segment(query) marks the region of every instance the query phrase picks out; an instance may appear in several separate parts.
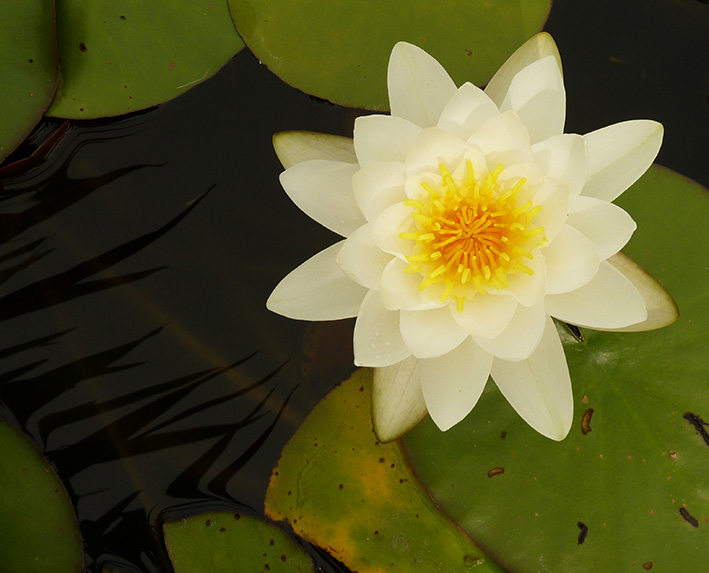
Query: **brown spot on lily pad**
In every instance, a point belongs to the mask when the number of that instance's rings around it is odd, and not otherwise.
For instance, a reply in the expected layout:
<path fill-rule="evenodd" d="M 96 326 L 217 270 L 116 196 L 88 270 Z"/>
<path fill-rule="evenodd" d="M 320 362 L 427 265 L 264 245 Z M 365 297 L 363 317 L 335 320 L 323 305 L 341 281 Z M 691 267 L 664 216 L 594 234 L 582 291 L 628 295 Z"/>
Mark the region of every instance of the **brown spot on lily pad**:
<path fill-rule="evenodd" d="M 649 562 L 643 563 L 642 566 L 645 570 L 651 570 L 653 566 L 653 564 L 650 560 Z"/>
<path fill-rule="evenodd" d="M 591 419 L 594 411 L 591 407 L 590 409 L 586 410 L 582 417 L 581 430 L 584 435 L 588 434 L 592 429 L 590 426 Z"/>
<path fill-rule="evenodd" d="M 493 468 L 487 472 L 487 476 L 490 478 L 500 475 L 504 473 L 504 468 L 500 467 L 495 467 L 497 468 Z"/>

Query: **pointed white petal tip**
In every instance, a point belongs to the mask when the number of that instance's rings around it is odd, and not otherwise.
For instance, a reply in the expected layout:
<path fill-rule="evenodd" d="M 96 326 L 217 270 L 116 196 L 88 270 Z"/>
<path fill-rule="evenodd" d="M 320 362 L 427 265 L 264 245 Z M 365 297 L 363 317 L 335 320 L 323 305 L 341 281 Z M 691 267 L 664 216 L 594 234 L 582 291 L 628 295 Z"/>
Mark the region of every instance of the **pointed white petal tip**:
<path fill-rule="evenodd" d="M 543 32 L 534 36 L 514 52 L 495 74 L 486 87 L 484 92 L 499 106 L 503 103 L 513 78 L 516 74 L 529 65 L 548 56 L 553 56 L 556 60 L 560 71 L 563 71 L 559 51 L 551 35 Z"/>
<path fill-rule="evenodd" d="M 637 332 L 658 329 L 674 323 L 679 318 L 679 307 L 667 290 L 651 275 L 631 259 L 622 253 L 618 253 L 608 259 L 609 263 L 631 281 L 643 297 L 647 308 L 647 317 L 644 321 L 618 329 L 607 329 L 620 332 Z"/>
<path fill-rule="evenodd" d="M 275 152 L 284 168 L 289 168 L 304 161 L 319 159 L 339 161 L 353 164 L 357 162 L 352 138 L 306 131 L 285 131 L 274 134 L 272 140 Z"/>
<path fill-rule="evenodd" d="M 419 361 L 412 356 L 394 365 L 373 370 L 372 411 L 372 419 L 375 436 L 382 443 L 390 442 L 402 436 L 414 427 L 426 416 L 427 412 L 419 378 Z"/>

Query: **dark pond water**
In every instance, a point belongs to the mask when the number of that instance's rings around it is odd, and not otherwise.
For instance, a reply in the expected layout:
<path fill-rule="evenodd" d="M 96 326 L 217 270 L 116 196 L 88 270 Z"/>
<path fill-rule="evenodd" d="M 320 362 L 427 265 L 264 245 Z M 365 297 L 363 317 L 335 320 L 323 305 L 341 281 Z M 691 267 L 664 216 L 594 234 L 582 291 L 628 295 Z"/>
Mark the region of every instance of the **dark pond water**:
<path fill-rule="evenodd" d="M 277 181 L 281 169 L 270 144 L 273 132 L 298 128 L 350 136 L 356 112 L 315 100 L 283 84 L 244 49 L 213 78 L 170 103 L 129 117 L 71 124 L 40 165 L 2 179 L 0 270 L 0 415 L 28 433 L 56 467 L 74 501 L 85 538 L 87 570 L 170 571 L 159 537 L 160 523 L 200 511 L 223 508 L 261 515 L 267 480 L 283 446 L 316 402 L 352 370 L 351 321 L 313 325 L 286 320 L 265 310 L 267 294 L 290 269 L 337 239 L 293 207 Z M 555 36 L 563 58 L 568 98 L 567 131 L 583 133 L 625 119 L 651 117 L 666 125 L 665 143 L 658 162 L 709 186 L 709 10 L 700 1 L 593 2 L 557 0 L 546 28 Z M 346 570 L 310 547 L 324 571 Z M 43 134 L 60 125 L 51 120 L 43 126 Z"/>

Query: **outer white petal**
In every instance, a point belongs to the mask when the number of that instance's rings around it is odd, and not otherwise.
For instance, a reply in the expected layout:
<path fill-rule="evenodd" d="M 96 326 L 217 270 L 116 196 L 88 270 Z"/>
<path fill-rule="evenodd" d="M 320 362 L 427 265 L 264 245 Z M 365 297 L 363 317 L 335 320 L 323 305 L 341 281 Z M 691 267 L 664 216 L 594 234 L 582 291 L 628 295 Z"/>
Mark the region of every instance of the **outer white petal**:
<path fill-rule="evenodd" d="M 401 333 L 406 345 L 417 358 L 432 358 L 440 356 L 449 352 L 458 346 L 468 335 L 466 331 L 459 327 L 453 318 L 450 309 L 446 306 L 439 309 L 410 311 L 404 310 L 400 311 L 400 319 Z"/>
<path fill-rule="evenodd" d="M 267 302 L 269 310 L 293 319 L 312 320 L 334 320 L 353 317 L 357 315 L 362 302 L 368 290 L 352 281 L 340 268 L 336 263 L 336 256 L 345 241 L 340 241 L 315 255 L 291 272 L 279 283 L 271 294 Z"/>
<path fill-rule="evenodd" d="M 354 147 L 357 159 L 363 167 L 374 163 L 386 161 L 404 161 L 409 148 L 422 129 L 422 128 L 400 117 L 381 115 L 360 116 L 355 120 L 354 131 Z"/>
<path fill-rule="evenodd" d="M 387 207 L 405 201 L 407 197 L 404 188 L 404 162 L 383 162 L 368 165 L 355 173 L 352 179 L 353 192 L 358 205 L 367 220 L 372 221 Z"/>
<path fill-rule="evenodd" d="M 419 360 L 419 367 L 422 391 L 429 414 L 440 430 L 445 431 L 462 420 L 474 407 L 483 391 L 489 375 L 493 357 L 482 349 L 471 339 L 467 339 L 451 352 L 437 358 Z"/>
<path fill-rule="evenodd" d="M 546 266 L 546 294 L 553 294 L 565 293 L 576 289 L 589 282 L 597 273 L 599 266 L 599 259 L 597 250 L 594 245 L 584 234 L 570 226 L 564 225 L 555 239 L 543 250 Z"/>
<path fill-rule="evenodd" d="M 659 282 L 631 259 L 622 253 L 618 253 L 608 259 L 608 262 L 634 284 L 643 297 L 647 308 L 647 320 L 627 327 L 612 329 L 618 331 L 643 331 L 656 329 L 669 325 L 676 321 L 679 315 L 679 309 L 675 301 Z"/>
<path fill-rule="evenodd" d="M 535 249 L 531 254 L 535 257 L 531 260 L 524 259 L 524 263 L 535 272 L 531 275 L 519 272 L 506 276 L 510 286 L 505 290 L 513 295 L 519 303 L 525 306 L 533 306 L 537 304 L 544 298 L 545 292 L 545 263 L 544 258 L 539 249 Z"/>
<path fill-rule="evenodd" d="M 385 267 L 392 259 L 392 255 L 385 253 L 378 248 L 371 235 L 371 224 L 366 224 L 350 235 L 345 241 L 336 258 L 337 265 L 354 281 L 367 288 L 379 289 L 380 280 Z M 312 278 L 318 281 L 318 276 Z"/>
<path fill-rule="evenodd" d="M 302 211 L 325 227 L 342 236 L 347 236 L 366 222 L 356 202 L 352 189 L 352 177 L 360 166 L 334 161 L 312 160 L 299 163 L 280 174 L 280 181 L 287 194 Z"/>
<path fill-rule="evenodd" d="M 663 137 L 663 126 L 659 123 L 649 120 L 634 120 L 615 124 L 584 135 L 588 152 L 588 164 L 587 181 L 582 191 L 583 195 L 611 202 L 630 186 L 647 170 L 654 160 L 660 148 Z"/>
<path fill-rule="evenodd" d="M 353 164 L 358 162 L 355 153 L 352 138 L 306 131 L 286 131 L 274 134 L 273 139 L 274 149 L 283 166 L 287 169 L 298 163 L 305 161 L 317 159 L 339 161 Z"/>
<path fill-rule="evenodd" d="M 534 162 L 543 169 L 546 176 L 557 180 L 568 186 L 570 196 L 578 196 L 586 180 L 586 162 L 587 164 L 585 141 L 583 136 L 575 134 L 561 134 L 532 145 Z"/>
<path fill-rule="evenodd" d="M 391 310 L 421 310 L 448 306 L 448 302 L 440 302 L 440 292 L 434 289 L 435 285 L 426 289 L 422 292 L 418 290 L 418 286 L 422 280 L 422 276 L 417 273 L 407 273 L 403 270 L 410 264 L 396 257 L 386 266 L 382 275 L 380 285 L 382 301 L 385 307 Z"/>
<path fill-rule="evenodd" d="M 472 336 L 478 338 L 493 338 L 498 335 L 507 327 L 515 313 L 518 303 L 513 297 L 506 295 L 487 294 L 485 295 L 477 295 L 470 299 L 465 301 L 463 312 L 454 311 L 452 314 L 457 323 Z"/>
<path fill-rule="evenodd" d="M 372 403 L 372 415 L 374 432 L 378 440 L 383 443 L 396 439 L 412 429 L 420 420 L 424 418 L 427 412 L 419 378 L 418 358 L 410 357 L 401 362 L 387 367 L 374 369 L 373 376 Z"/>
<path fill-rule="evenodd" d="M 526 359 L 532 354 L 539 344 L 544 332 L 547 317 L 543 302 L 531 307 L 519 305 L 512 319 L 506 329 L 497 337 L 490 339 L 475 338 L 475 340 L 482 348 L 496 357 L 505 360 L 517 361 Z"/>
<path fill-rule="evenodd" d="M 414 220 L 411 215 L 414 210 L 400 202 L 383 210 L 373 222 L 372 231 L 372 236 L 379 248 L 388 253 L 404 258 L 412 253 L 414 244 L 412 240 L 399 238 L 399 234 L 405 232 L 412 232 L 416 229 Z"/>
<path fill-rule="evenodd" d="M 557 441 L 563 439 L 569 432 L 573 417 L 573 400 L 570 376 L 563 349 L 552 320 L 547 318 L 544 334 L 540 343 L 533 355 L 527 361 L 511 362 L 495 359 L 491 373 L 494 380 L 502 393 L 515 410 L 530 426 L 543 435 Z"/>
<path fill-rule="evenodd" d="M 355 364 L 359 366 L 379 367 L 392 365 L 410 356 L 411 352 L 406 347 L 400 333 L 399 320 L 399 312 L 386 310 L 383 305 L 378 291 L 370 290 L 364 298 L 356 322 L 354 332 L 354 350 Z"/>
<path fill-rule="evenodd" d="M 400 41 L 393 48 L 389 62 L 387 80 L 391 112 L 392 115 L 404 118 L 422 127 L 435 126 L 446 103 L 456 91 L 456 86 L 444 68 L 431 56 L 417 46 Z"/>
<path fill-rule="evenodd" d="M 625 276 L 606 261 L 602 261 L 595 277 L 588 283 L 577 290 L 566 293 L 546 296 L 545 301 L 547 312 L 552 316 L 566 322 L 595 329 L 616 329 L 642 322 L 648 317 L 643 297 L 638 290 Z"/>
<path fill-rule="evenodd" d="M 520 71 L 512 80 L 500 109 L 503 112 L 509 110 L 516 112 L 528 130 L 531 142 L 536 143 L 563 133 L 565 120 L 566 104 L 565 92 L 562 75 L 556 59 L 552 56 L 548 56 L 531 64 Z"/>
<path fill-rule="evenodd" d="M 446 105 L 439 119 L 437 126 L 453 133 L 463 139 L 467 139 L 481 126 L 487 121 L 499 114 L 499 110 L 493 101 L 478 87 L 470 83 L 464 83 L 450 99 Z"/>
<path fill-rule="evenodd" d="M 611 203 L 590 197 L 578 196 L 571 204 L 571 211 L 567 220 L 567 224 L 580 231 L 592 241 L 598 252 L 600 260 L 604 260 L 620 251 L 628 241 L 637 227 L 636 223 L 628 213 L 621 208 Z"/>
<path fill-rule="evenodd" d="M 406 170 L 408 175 L 426 172 L 439 173 L 439 163 L 445 163 L 450 170 L 454 169 L 452 162 L 460 158 L 470 146 L 466 141 L 445 130 L 438 128 L 429 128 L 422 131 L 413 143 L 406 158 Z"/>
<path fill-rule="evenodd" d="M 553 39 L 546 31 L 537 34 L 515 51 L 495 74 L 485 89 L 485 93 L 499 106 L 504 101 L 511 82 L 517 73 L 532 63 L 550 55 L 554 56 L 557 61 L 560 71 L 562 68 L 560 55 Z"/>
<path fill-rule="evenodd" d="M 529 135 L 524 125 L 516 114 L 510 110 L 494 117 L 488 121 L 468 139 L 468 143 L 478 146 L 485 156 L 491 169 L 501 163 L 506 166 L 518 163 L 530 162 L 532 158 Z"/>

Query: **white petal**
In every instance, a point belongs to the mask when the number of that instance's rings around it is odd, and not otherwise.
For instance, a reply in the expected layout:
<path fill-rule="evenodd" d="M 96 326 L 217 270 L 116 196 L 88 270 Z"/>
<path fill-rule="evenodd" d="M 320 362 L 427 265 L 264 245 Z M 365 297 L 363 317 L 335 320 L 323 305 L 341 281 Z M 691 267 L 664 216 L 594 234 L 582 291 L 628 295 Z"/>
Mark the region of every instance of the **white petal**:
<path fill-rule="evenodd" d="M 478 338 L 493 338 L 501 333 L 511 321 L 518 304 L 513 297 L 506 295 L 488 294 L 484 295 L 477 295 L 470 299 L 465 301 L 463 312 L 454 311 L 452 314 L 457 323 L 472 336 Z"/>
<path fill-rule="evenodd" d="M 354 355 L 356 365 L 361 366 L 379 367 L 392 365 L 410 356 L 411 352 L 406 347 L 400 333 L 399 318 L 399 312 L 385 309 L 378 291 L 370 290 L 364 298 L 354 328 Z"/>
<path fill-rule="evenodd" d="M 533 221 L 534 225 L 544 227 L 545 231 L 544 236 L 549 242 L 554 241 L 562 227 L 567 220 L 569 210 L 568 206 L 569 200 L 569 191 L 567 187 L 554 179 L 549 178 L 545 178 L 542 187 L 536 194 L 534 198 L 534 204 L 542 206 L 542 211 L 534 217 Z"/>
<path fill-rule="evenodd" d="M 557 441 L 562 440 L 569 432 L 573 417 L 573 400 L 571 382 L 564 352 L 552 319 L 547 318 L 544 334 L 540 343 L 533 355 L 525 361 L 511 362 L 497 359 L 493 362 L 491 374 L 501 392 L 516 411 L 530 426 L 543 435 Z"/>
<path fill-rule="evenodd" d="M 356 316 L 368 290 L 348 278 L 336 263 L 336 256 L 345 241 L 340 241 L 315 255 L 287 275 L 276 287 L 267 301 L 267 307 L 272 311 L 290 318 L 306 320 L 334 320 Z"/>
<path fill-rule="evenodd" d="M 305 161 L 317 159 L 339 161 L 354 164 L 358 162 L 355 154 L 352 138 L 306 131 L 287 131 L 278 133 L 273 136 L 273 143 L 274 149 L 282 165 L 287 169 L 298 163 Z"/>
<path fill-rule="evenodd" d="M 566 293 L 546 296 L 545 303 L 548 314 L 562 321 L 595 329 L 615 329 L 632 325 L 646 320 L 647 314 L 643 297 L 632 283 L 620 272 L 606 261 L 602 261 L 595 277 L 588 283 L 577 290 Z"/>
<path fill-rule="evenodd" d="M 398 438 L 410 430 L 420 421 L 424 418 L 427 412 L 419 378 L 418 360 L 412 356 L 401 362 L 387 367 L 373 369 L 372 403 L 372 418 L 375 435 L 380 442 L 385 443 Z"/>
<path fill-rule="evenodd" d="M 387 80 L 391 112 L 393 116 L 401 117 L 422 127 L 435 126 L 446 103 L 456 91 L 456 86 L 444 68 L 431 56 L 417 46 L 400 41 L 393 48 L 389 62 Z"/>
<path fill-rule="evenodd" d="M 422 128 L 400 117 L 380 115 L 359 116 L 355 121 L 354 130 L 354 146 L 358 162 L 364 167 L 373 163 L 388 161 L 404 161 L 409 148 L 422 129 Z"/>
<path fill-rule="evenodd" d="M 543 169 L 546 175 L 563 183 L 568 187 L 570 196 L 578 196 L 586 180 L 586 150 L 584 137 L 576 134 L 562 134 L 534 144 L 532 148 L 535 163 Z"/>
<path fill-rule="evenodd" d="M 358 205 L 367 220 L 372 221 L 387 207 L 405 201 L 407 197 L 404 190 L 404 162 L 382 162 L 368 165 L 355 173 L 352 179 L 353 192 Z"/>
<path fill-rule="evenodd" d="M 366 222 L 355 200 L 352 188 L 352 177 L 360 166 L 334 161 L 312 160 L 299 163 L 280 174 L 280 181 L 287 194 L 302 211 L 325 227 L 342 236 L 347 236 Z"/>
<path fill-rule="evenodd" d="M 489 120 L 468 139 L 468 143 L 479 147 L 488 161 L 488 166 L 492 169 L 500 163 L 507 166 L 517 163 L 531 162 L 532 158 L 529 135 L 524 125 L 516 114 L 511 111 L 507 111 Z"/>
<path fill-rule="evenodd" d="M 345 241 L 336 258 L 336 262 L 345 273 L 354 281 L 367 288 L 379 289 L 380 280 L 385 267 L 392 259 L 391 255 L 383 252 L 376 245 L 371 235 L 371 224 L 366 224 L 350 235 Z"/>
<path fill-rule="evenodd" d="M 409 263 L 396 257 L 385 268 L 381 278 L 380 287 L 382 300 L 385 307 L 391 310 L 421 310 L 433 308 L 447 307 L 448 303 L 440 302 L 440 292 L 431 290 L 435 285 L 422 291 L 418 291 L 418 286 L 424 278 L 418 273 L 408 273 L 404 271 Z"/>
<path fill-rule="evenodd" d="M 412 253 L 414 245 L 414 241 L 400 238 L 399 234 L 405 232 L 412 232 L 416 229 L 414 220 L 412 216 L 413 209 L 400 202 L 383 210 L 373 222 L 372 231 L 372 236 L 379 248 L 388 253 L 393 254 L 402 258 Z"/>
<path fill-rule="evenodd" d="M 527 359 L 534 351 L 540 342 L 544 331 L 547 318 L 543 302 L 531 307 L 519 305 L 512 319 L 506 329 L 497 337 L 490 339 L 475 338 L 475 341 L 485 350 L 497 358 L 514 361 Z"/>
<path fill-rule="evenodd" d="M 440 430 L 445 431 L 465 418 L 475 405 L 482 393 L 490 373 L 493 357 L 483 350 L 469 338 L 450 352 L 437 358 L 419 360 L 419 367 L 422 391 L 429 414 Z"/>
<path fill-rule="evenodd" d="M 617 253 L 606 261 L 622 273 L 627 279 L 631 281 L 643 296 L 647 310 L 647 317 L 645 321 L 621 328 L 612 329 L 618 331 L 643 331 L 656 329 L 669 325 L 676 321 L 679 315 L 679 308 L 674 300 L 661 284 L 630 258 L 621 253 Z"/>
<path fill-rule="evenodd" d="M 531 254 L 535 257 L 531 260 L 524 259 L 524 264 L 533 270 L 533 274 L 530 275 L 520 272 L 506 275 L 510 286 L 504 291 L 511 293 L 517 300 L 521 304 L 525 306 L 532 306 L 537 304 L 544 298 L 545 290 L 545 263 L 544 258 L 539 249 L 534 249 Z"/>
<path fill-rule="evenodd" d="M 546 294 L 556 294 L 568 292 L 577 289 L 590 281 L 597 273 L 599 266 L 598 252 L 593 244 L 583 233 L 572 227 L 564 225 L 553 242 L 543 250 L 546 266 Z"/>
<path fill-rule="evenodd" d="M 401 333 L 407 346 L 416 358 L 432 358 L 440 356 L 449 352 L 459 345 L 468 335 L 466 331 L 459 327 L 453 318 L 450 310 L 447 306 L 438 309 L 409 311 L 405 310 L 400 311 L 400 319 Z"/>
<path fill-rule="evenodd" d="M 493 101 L 479 88 L 470 83 L 464 83 L 448 102 L 445 107 L 437 124 L 439 128 L 449 131 L 465 140 L 487 121 L 499 114 L 499 110 Z"/>
<path fill-rule="evenodd" d="M 578 196 L 571 204 L 571 211 L 567 220 L 567 224 L 577 229 L 592 241 L 598 252 L 600 260 L 604 260 L 620 251 L 627 243 L 637 227 L 636 223 L 628 213 L 619 207 L 611 203 L 590 197 Z"/>
<path fill-rule="evenodd" d="M 444 163 L 452 171 L 456 166 L 452 163 L 461 157 L 470 146 L 466 141 L 447 131 L 437 128 L 429 128 L 422 131 L 412 144 L 406 159 L 406 171 L 408 175 L 426 172 L 439 173 L 439 163 Z"/>
<path fill-rule="evenodd" d="M 498 106 L 502 104 L 512 81 L 517 73 L 532 63 L 550 55 L 554 56 L 561 71 L 562 68 L 560 56 L 554 40 L 547 32 L 537 34 L 515 51 L 495 74 L 486 87 L 485 92 Z"/>
<path fill-rule="evenodd" d="M 611 202 L 630 186 L 647 170 L 654 160 L 660 148 L 663 137 L 663 126 L 655 121 L 647 120 L 633 120 L 612 125 L 584 135 L 588 152 L 588 164 L 587 181 L 582 191 L 583 195 Z"/>
<path fill-rule="evenodd" d="M 503 112 L 509 110 L 515 111 L 526 127 L 532 143 L 536 143 L 557 135 L 562 134 L 565 121 L 566 103 L 565 91 L 560 69 L 556 59 L 552 56 L 548 56 L 531 64 L 518 72 L 511 82 L 508 91 L 500 108 Z"/>

